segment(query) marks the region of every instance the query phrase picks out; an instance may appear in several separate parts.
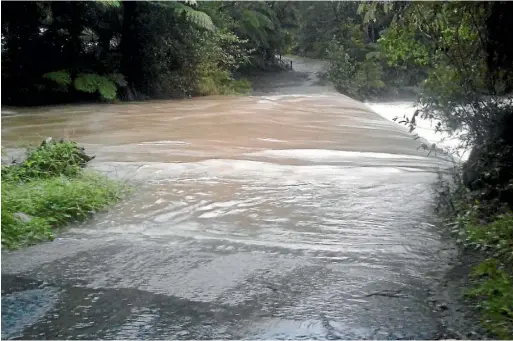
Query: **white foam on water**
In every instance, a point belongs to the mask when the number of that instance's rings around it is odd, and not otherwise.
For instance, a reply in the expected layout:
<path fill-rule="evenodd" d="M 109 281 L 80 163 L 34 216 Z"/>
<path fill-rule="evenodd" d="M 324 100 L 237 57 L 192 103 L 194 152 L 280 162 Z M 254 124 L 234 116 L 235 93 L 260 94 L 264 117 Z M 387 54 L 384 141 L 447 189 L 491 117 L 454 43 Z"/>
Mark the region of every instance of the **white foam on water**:
<path fill-rule="evenodd" d="M 272 104 L 272 105 L 276 104 L 275 102 L 270 100 L 264 99 L 260 100 L 259 99 L 257 103 L 260 104 Z"/>
<path fill-rule="evenodd" d="M 267 150 L 245 154 L 249 156 L 262 156 L 278 158 L 294 158 L 309 161 L 324 161 L 328 160 L 330 161 L 362 158 L 363 157 L 367 158 L 386 159 L 405 159 L 425 160 L 427 157 L 420 156 L 396 154 L 369 152 L 342 151 L 336 150 L 313 149 L 290 149 L 286 150 Z"/>
<path fill-rule="evenodd" d="M 275 142 L 279 143 L 288 142 L 286 141 L 277 139 L 269 138 L 258 138 L 258 140 L 268 142 Z"/>
<path fill-rule="evenodd" d="M 446 133 L 439 133 L 435 132 L 435 127 L 439 122 L 435 120 L 423 119 L 417 116 L 416 120 L 417 128 L 412 132 L 417 134 L 429 142 L 456 152 L 460 155 L 462 160 L 466 160 L 468 156 L 468 152 L 458 147 L 460 141 L 457 136 L 450 136 Z M 417 108 L 415 102 L 390 102 L 388 103 L 365 103 L 368 107 L 381 116 L 391 121 L 397 116 L 400 121 L 404 116 L 411 118 Z"/>
<path fill-rule="evenodd" d="M 143 165 L 133 165 L 118 163 L 111 165 L 104 163 L 95 168 L 110 173 L 117 178 L 135 180 L 148 182 L 153 181 L 161 182 L 166 181 L 174 182 L 179 181 L 183 182 L 204 183 L 208 181 L 233 182 L 247 182 L 253 185 L 273 183 L 287 186 L 326 181 L 333 184 L 362 183 L 368 183 L 372 185 L 383 180 L 377 180 L 376 175 L 385 178 L 405 173 L 400 167 L 386 164 L 366 167 L 354 166 L 326 165 L 290 165 L 256 161 L 213 159 L 199 162 L 185 163 L 147 163 Z M 401 163 L 401 166 L 414 167 L 414 165 Z"/>
<path fill-rule="evenodd" d="M 262 99 L 268 101 L 287 100 L 296 102 L 298 98 L 302 98 L 306 99 L 311 98 L 321 98 L 332 97 L 332 95 L 315 94 L 311 95 L 303 94 L 284 94 L 280 95 L 262 96 L 261 97 Z"/>
<path fill-rule="evenodd" d="M 183 141 L 169 141 L 163 140 L 165 141 L 151 141 L 138 143 L 138 145 L 186 145 L 190 144 L 190 143 Z"/>

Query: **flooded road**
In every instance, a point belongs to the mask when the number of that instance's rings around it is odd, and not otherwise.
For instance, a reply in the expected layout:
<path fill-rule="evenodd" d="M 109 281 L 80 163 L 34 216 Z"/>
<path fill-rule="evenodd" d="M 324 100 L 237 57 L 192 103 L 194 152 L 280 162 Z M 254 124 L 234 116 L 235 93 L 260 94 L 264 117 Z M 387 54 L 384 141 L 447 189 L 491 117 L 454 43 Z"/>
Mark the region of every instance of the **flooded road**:
<path fill-rule="evenodd" d="M 440 336 L 441 326 L 427 299 L 432 288 L 446 269 L 453 247 L 439 235 L 432 212 L 431 186 L 438 168 L 448 166 L 444 161 L 417 149 L 421 142 L 413 140 L 404 128 L 370 111 L 369 107 L 320 84 L 307 61 L 296 60 L 296 72 L 266 75 L 255 81 L 255 94 L 247 97 L 211 97 L 180 101 L 155 101 L 114 105 L 80 105 L 2 111 L 2 146 L 12 148 L 27 142 L 37 143 L 46 136 L 69 137 L 83 144 L 88 152 L 97 155 L 91 167 L 132 182 L 138 189 L 133 197 L 87 223 L 69 229 L 55 240 L 18 251 L 2 253 L 2 337 L 29 339 L 135 339 L 340 339 L 431 339 Z"/>

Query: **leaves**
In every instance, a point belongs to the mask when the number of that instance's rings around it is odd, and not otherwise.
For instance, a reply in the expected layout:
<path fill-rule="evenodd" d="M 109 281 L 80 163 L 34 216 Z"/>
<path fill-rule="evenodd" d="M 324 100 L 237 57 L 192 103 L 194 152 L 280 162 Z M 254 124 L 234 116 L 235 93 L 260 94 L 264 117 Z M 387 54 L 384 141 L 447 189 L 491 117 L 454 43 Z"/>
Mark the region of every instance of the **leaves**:
<path fill-rule="evenodd" d="M 117 90 L 116 86 L 113 81 L 105 77 L 101 77 L 99 80 L 97 87 L 98 91 L 103 98 L 106 99 L 111 100 L 116 98 L 116 94 Z"/>
<path fill-rule="evenodd" d="M 114 99 L 120 87 L 130 87 L 125 93 L 127 98 L 144 97 L 174 97 L 194 94 L 199 88 L 198 82 L 214 79 L 215 87 L 224 87 L 233 80 L 233 72 L 243 66 L 260 66 L 264 68 L 277 66 L 276 54 L 285 50 L 284 46 L 292 43 L 294 37 L 290 32 L 297 24 L 298 4 L 265 2 L 131 1 L 124 2 L 104 0 L 96 2 L 53 2 L 13 3 L 6 5 L 6 20 L 2 25 L 2 78 L 11 85 L 6 91 L 6 99 L 25 106 L 31 102 L 52 102 L 61 100 L 63 90 L 78 90 L 66 93 L 66 100 L 73 100 L 73 96 L 85 98 L 83 94 L 92 94 L 104 99 Z M 287 27 L 281 24 L 281 20 L 287 23 Z M 210 78 L 216 72 L 216 77 Z"/>
<path fill-rule="evenodd" d="M 78 74 L 74 81 L 74 86 L 77 90 L 89 93 L 93 93 L 97 91 L 98 90 L 98 86 L 100 82 L 100 76 L 96 74 Z"/>
<path fill-rule="evenodd" d="M 56 71 L 43 74 L 43 78 L 48 79 L 56 83 L 60 86 L 67 86 L 71 84 L 72 82 L 69 72 L 65 70 L 59 70 L 61 71 Z"/>
<path fill-rule="evenodd" d="M 116 98 L 116 93 L 117 89 L 116 86 L 112 80 L 106 77 L 95 74 L 78 74 L 74 81 L 74 86 L 77 90 L 89 93 L 99 92 L 102 98 L 111 100 Z"/>
<path fill-rule="evenodd" d="M 118 8 L 121 6 L 121 2 L 120 1 L 108 0 L 97 0 L 96 2 L 101 5 L 107 7 Z"/>
<path fill-rule="evenodd" d="M 62 87 L 67 87 L 73 83 L 73 85 L 76 90 L 88 93 L 94 93 L 98 91 L 102 98 L 111 100 L 116 98 L 117 86 L 123 87 L 127 85 L 127 83 L 123 75 L 118 73 L 114 73 L 106 76 L 102 76 L 94 73 L 79 73 L 73 81 L 68 71 L 60 70 L 61 71 L 50 72 L 43 75 L 43 78 L 51 80 L 55 82 Z"/>
<path fill-rule="evenodd" d="M 189 6 L 180 3 L 176 1 L 169 1 L 165 2 L 151 2 L 157 5 L 174 11 L 179 14 L 184 15 L 189 22 L 197 26 L 197 27 L 211 31 L 214 31 L 216 28 L 213 22 L 211 17 L 206 13 L 202 11 L 197 10 Z M 194 5 L 196 4 L 195 0 L 194 2 L 188 4 Z"/>
<path fill-rule="evenodd" d="M 214 25 L 212 20 L 209 15 L 203 12 L 190 9 L 184 9 L 184 11 L 188 20 L 193 23 L 199 27 L 212 31 L 215 30 L 215 25 Z"/>

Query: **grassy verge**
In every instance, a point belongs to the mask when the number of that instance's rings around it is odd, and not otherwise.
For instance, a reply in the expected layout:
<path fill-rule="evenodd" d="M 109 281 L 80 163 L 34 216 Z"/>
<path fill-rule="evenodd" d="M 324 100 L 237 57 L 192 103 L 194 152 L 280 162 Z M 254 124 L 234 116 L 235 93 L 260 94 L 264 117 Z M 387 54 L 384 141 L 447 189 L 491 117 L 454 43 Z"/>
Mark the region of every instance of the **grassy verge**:
<path fill-rule="evenodd" d="M 97 173 L 82 169 L 90 159 L 74 142 L 51 142 L 29 152 L 27 158 L 22 164 L 7 166 L 2 166 L 1 211 L 1 222 L 2 246 L 11 249 L 35 243 L 42 240 L 51 240 L 56 229 L 74 221 L 83 221 L 96 212 L 104 210 L 111 205 L 119 201 L 126 193 L 126 186 Z"/>
<path fill-rule="evenodd" d="M 480 312 L 482 325 L 489 332 L 500 339 L 513 339 L 513 213 L 506 206 L 502 207 L 496 202 L 483 203 L 476 201 L 472 193 L 466 190 L 462 184 L 456 181 L 458 185 L 450 189 L 447 183 L 441 183 L 443 199 L 438 200 L 451 207 L 446 217 L 453 232 L 458 235 L 458 241 L 462 243 L 467 247 L 476 249 L 481 252 L 483 261 L 475 267 L 469 275 L 471 286 L 467 291 L 466 295 Z"/>

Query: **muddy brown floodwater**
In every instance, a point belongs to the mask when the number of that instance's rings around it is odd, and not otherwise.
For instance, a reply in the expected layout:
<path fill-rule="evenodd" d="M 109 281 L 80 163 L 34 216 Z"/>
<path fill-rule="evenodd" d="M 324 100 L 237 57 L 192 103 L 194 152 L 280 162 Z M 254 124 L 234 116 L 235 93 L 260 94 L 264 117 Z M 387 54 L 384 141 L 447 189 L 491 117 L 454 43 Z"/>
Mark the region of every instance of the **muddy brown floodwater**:
<path fill-rule="evenodd" d="M 73 138 L 97 156 L 91 167 L 132 182 L 138 189 L 133 197 L 87 223 L 69 228 L 54 241 L 2 254 L 2 337 L 27 339 L 162 338 L 191 339 L 366 339 L 437 338 L 441 331 L 440 323 L 427 300 L 430 291 L 445 271 L 453 251 L 451 243 L 444 241 L 434 223 L 431 188 L 437 169 L 448 165 L 442 160 L 418 150 L 419 141 L 414 141 L 404 128 L 377 115 L 366 106 L 320 84 L 315 75 L 320 63 L 297 59 L 294 72 L 265 75 L 255 79 L 255 94 L 245 97 L 211 97 L 174 101 L 153 101 L 112 105 L 72 105 L 38 108 L 5 108 L 2 113 L 2 144 L 12 155 L 20 143 L 39 142 L 46 136 Z"/>

